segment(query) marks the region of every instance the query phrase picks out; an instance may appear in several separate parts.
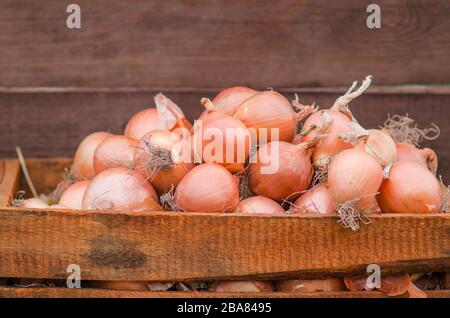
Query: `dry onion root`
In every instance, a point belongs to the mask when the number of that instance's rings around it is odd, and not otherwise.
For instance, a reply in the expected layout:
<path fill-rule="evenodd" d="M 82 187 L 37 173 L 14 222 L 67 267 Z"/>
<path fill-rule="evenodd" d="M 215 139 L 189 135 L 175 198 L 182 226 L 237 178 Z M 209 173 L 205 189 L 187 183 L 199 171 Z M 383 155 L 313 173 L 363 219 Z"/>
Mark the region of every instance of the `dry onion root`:
<path fill-rule="evenodd" d="M 440 130 L 438 126 L 432 123 L 430 128 L 420 129 L 419 130 L 418 125 L 414 119 L 408 117 L 408 114 L 402 115 L 392 115 L 388 114 L 388 118 L 385 122 L 381 129 L 385 130 L 392 136 L 396 143 L 405 143 L 419 147 L 422 141 L 427 140 L 434 140 L 438 138 L 440 134 Z"/>

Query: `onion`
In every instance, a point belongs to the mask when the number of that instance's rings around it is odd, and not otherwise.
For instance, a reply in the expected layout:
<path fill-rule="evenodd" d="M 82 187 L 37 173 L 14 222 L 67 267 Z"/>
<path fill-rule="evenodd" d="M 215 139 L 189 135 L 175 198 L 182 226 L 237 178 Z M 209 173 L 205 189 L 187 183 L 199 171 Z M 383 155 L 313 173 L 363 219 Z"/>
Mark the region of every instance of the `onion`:
<path fill-rule="evenodd" d="M 239 194 L 238 185 L 233 175 L 225 168 L 217 164 L 201 164 L 188 172 L 178 185 L 175 192 L 173 209 L 177 209 L 190 212 L 207 212 L 212 213 L 231 212 L 235 210 L 239 203 Z"/>
<path fill-rule="evenodd" d="M 83 197 L 90 182 L 89 180 L 83 180 L 85 181 L 80 181 L 73 184 L 66 189 L 62 194 L 59 201 L 59 204 L 65 206 L 70 209 L 77 209 L 77 210 L 81 209 Z"/>
<path fill-rule="evenodd" d="M 300 196 L 301 192 L 308 188 L 312 179 L 313 171 L 310 159 L 311 152 L 307 149 L 311 147 L 312 143 L 303 143 L 299 145 L 295 145 L 281 141 L 275 141 L 262 145 L 259 149 L 256 156 L 256 162 L 250 164 L 249 181 L 251 190 L 255 193 L 269 198 L 279 202 L 289 199 L 295 199 Z"/>
<path fill-rule="evenodd" d="M 190 130 L 192 127 L 179 107 L 164 95 L 160 93 L 154 97 L 156 108 L 150 108 L 142 111 L 134 115 L 129 121 L 125 129 L 124 135 L 132 138 L 139 139 L 150 132 L 156 130 L 175 130 L 180 128 L 184 128 Z"/>
<path fill-rule="evenodd" d="M 231 87 L 221 91 L 212 101 L 206 98 L 202 98 L 202 104 L 207 108 L 198 119 L 203 119 L 203 117 L 207 112 L 208 110 L 215 111 L 232 116 L 243 102 L 247 99 L 259 92 L 247 87 Z"/>
<path fill-rule="evenodd" d="M 77 180 L 91 179 L 95 176 L 94 163 L 94 155 L 96 148 L 111 134 L 104 132 L 96 132 L 87 136 L 79 145 L 76 151 L 72 168 L 72 172 L 74 176 Z"/>
<path fill-rule="evenodd" d="M 296 134 L 298 122 L 302 120 L 314 110 L 313 107 L 301 105 L 298 101 L 298 99 L 291 104 L 287 99 L 280 94 L 274 91 L 264 91 L 258 93 L 247 99 L 242 103 L 233 116 L 243 122 L 246 127 L 255 131 L 259 145 L 271 141 L 280 141 L 291 142 Z M 275 129 L 278 134 L 273 136 Z M 297 113 L 292 109 L 296 107 Z"/>
<path fill-rule="evenodd" d="M 396 145 L 398 156 L 398 161 L 411 161 L 420 164 L 431 171 L 435 176 L 438 168 L 438 159 L 436 154 L 433 150 L 429 148 L 419 149 L 412 145 L 404 143 L 400 143 Z"/>
<path fill-rule="evenodd" d="M 357 148 L 363 148 L 364 142 L 355 148 L 343 151 L 334 157 L 331 162 L 328 169 L 328 182 L 329 190 L 338 214 L 344 226 L 356 231 L 359 227 L 358 220 L 362 220 L 360 212 L 376 212 L 375 196 L 379 190 L 383 179 L 383 170 L 381 165 L 371 156 L 364 151 Z"/>
<path fill-rule="evenodd" d="M 284 214 L 285 212 L 283 208 L 276 202 L 271 199 L 261 196 L 255 196 L 242 200 L 237 207 L 236 212 L 241 213 L 269 214 Z"/>
<path fill-rule="evenodd" d="M 322 292 L 330 292 L 341 291 L 346 290 L 344 282 L 341 278 L 329 278 L 331 279 L 315 280 L 290 280 L 280 281 L 276 283 L 276 290 L 283 292 L 301 292 L 305 293 Z"/>
<path fill-rule="evenodd" d="M 162 210 L 158 203 L 157 196 L 151 184 L 147 182 L 143 176 L 136 172 L 123 167 L 116 167 L 104 171 L 99 174 L 92 180 L 85 193 L 82 204 L 82 209 L 97 210 L 129 210 L 134 212 L 147 211 L 153 211 Z"/>
<path fill-rule="evenodd" d="M 214 163 L 224 164 L 228 165 L 239 164 L 243 167 L 249 155 L 251 148 L 251 135 L 247 128 L 238 120 L 228 115 L 217 112 L 208 112 L 204 117 L 202 121 L 197 121 L 194 126 L 194 133 L 192 139 L 194 149 L 193 151 L 197 162 Z"/>
<path fill-rule="evenodd" d="M 120 135 L 111 135 L 104 140 L 96 149 L 94 155 L 94 169 L 96 174 L 97 174 L 107 169 L 122 166 L 128 168 L 133 168 L 133 161 L 134 153 L 137 147 L 138 141 L 132 138 Z"/>
<path fill-rule="evenodd" d="M 442 201 L 442 194 L 440 184 L 436 178 L 431 172 L 421 165 L 417 163 L 408 161 L 399 161 L 391 167 L 387 167 L 385 173 L 386 178 L 383 182 L 380 189 L 380 193 L 377 198 L 379 204 L 382 211 L 386 213 L 439 213 Z"/>
<path fill-rule="evenodd" d="M 24 200 L 20 203 L 20 207 L 25 208 L 34 208 L 38 209 L 49 208 L 49 205 L 43 200 L 39 198 L 31 198 L 29 199 Z"/>
<path fill-rule="evenodd" d="M 156 190 L 160 195 L 164 193 L 169 192 L 172 188 L 176 187 L 189 170 L 194 167 L 194 163 L 189 163 L 190 159 L 186 160 L 179 159 L 182 155 L 179 150 L 184 150 L 178 148 L 184 146 L 182 136 L 170 131 L 164 130 L 156 130 L 145 135 L 140 141 L 134 155 L 135 170 L 148 178 Z"/>
<path fill-rule="evenodd" d="M 100 289 L 114 290 L 131 291 L 149 291 L 149 289 L 147 285 L 148 284 L 144 282 L 130 281 L 92 281 L 89 283 L 90 287 Z"/>
<path fill-rule="evenodd" d="M 210 286 L 209 291 L 225 293 L 252 293 L 267 292 L 271 292 L 274 290 L 272 282 L 262 281 L 222 281 L 220 282 L 215 282 Z"/>
<path fill-rule="evenodd" d="M 326 186 L 322 184 L 320 184 L 300 196 L 294 203 L 290 209 L 291 213 L 301 213 L 299 214 L 315 213 L 332 215 L 336 214 L 332 198 L 330 192 Z"/>
<path fill-rule="evenodd" d="M 373 156 L 376 159 L 384 166 L 390 164 L 392 164 L 397 161 L 397 150 L 395 142 L 391 136 L 387 133 L 381 130 L 377 129 L 369 129 L 369 135 L 365 147 L 366 152 Z"/>

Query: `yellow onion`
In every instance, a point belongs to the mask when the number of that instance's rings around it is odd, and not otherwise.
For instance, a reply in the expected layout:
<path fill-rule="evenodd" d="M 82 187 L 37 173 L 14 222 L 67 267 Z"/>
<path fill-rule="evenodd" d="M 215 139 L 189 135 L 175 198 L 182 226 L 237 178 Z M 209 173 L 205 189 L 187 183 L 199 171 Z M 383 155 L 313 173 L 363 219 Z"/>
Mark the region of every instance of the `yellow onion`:
<path fill-rule="evenodd" d="M 202 119 L 209 109 L 211 111 L 216 111 L 222 113 L 232 116 L 243 102 L 250 97 L 256 94 L 258 92 L 253 89 L 246 87 L 232 87 L 222 90 L 211 102 L 209 99 L 205 98 L 202 99 L 202 104 L 207 108 L 198 119 Z"/>
<path fill-rule="evenodd" d="M 177 209 L 189 212 L 205 212 L 212 213 L 233 212 L 239 204 L 239 195 L 238 184 L 235 178 L 227 169 L 220 165 L 216 164 L 201 164 L 188 172 L 178 185 L 175 192 L 174 201 Z"/>
<path fill-rule="evenodd" d="M 96 132 L 87 136 L 79 145 L 77 149 L 74 157 L 74 161 L 72 167 L 72 172 L 74 176 L 77 180 L 91 179 L 95 176 L 94 161 L 94 153 L 97 148 L 110 134 L 106 132 Z"/>
<path fill-rule="evenodd" d="M 261 144 L 272 141 L 280 141 L 291 142 L 296 134 L 298 123 L 313 111 L 313 107 L 300 105 L 298 101 L 292 105 L 287 99 L 280 94 L 274 91 L 263 91 L 256 94 L 245 100 L 236 111 L 233 116 L 241 121 L 248 128 L 255 132 L 257 139 L 257 143 Z M 276 130 L 278 134 L 274 136 L 272 130 Z M 298 112 L 294 112 L 293 105 L 297 108 Z"/>
<path fill-rule="evenodd" d="M 128 210 L 134 212 L 163 210 L 159 205 L 156 193 L 152 186 L 143 176 L 136 172 L 123 167 L 117 167 L 103 171 L 95 177 L 87 188 L 82 203 L 82 209 L 97 210 L 109 210 L 113 211 L 122 210 Z"/>
<path fill-rule="evenodd" d="M 288 280 L 280 281 L 276 282 L 276 290 L 282 292 L 299 292 L 303 293 L 326 292 L 331 292 L 342 291 L 346 290 L 344 282 L 341 278 L 329 278 L 331 279 L 313 280 Z"/>
<path fill-rule="evenodd" d="M 253 196 L 255 197 L 250 197 L 241 201 L 238 206 L 235 212 L 242 213 L 268 214 L 284 214 L 285 212 L 283 208 L 279 204 L 273 200 L 262 196 Z"/>
<path fill-rule="evenodd" d="M 209 291 L 225 293 L 252 293 L 267 292 L 271 292 L 274 290 L 273 283 L 266 281 L 222 281 L 220 282 L 215 282 L 210 286 Z"/>
<path fill-rule="evenodd" d="M 212 111 L 206 114 L 201 121 L 197 121 L 194 126 L 194 132 L 192 138 L 193 148 L 193 152 L 197 162 L 214 163 L 228 165 L 239 164 L 243 167 L 249 155 L 251 148 L 251 136 L 246 126 L 236 119 L 228 115 Z"/>
<path fill-rule="evenodd" d="M 378 161 L 384 166 L 390 164 L 392 164 L 397 161 L 397 150 L 395 142 L 391 136 L 387 133 L 381 130 L 377 129 L 369 129 L 369 135 L 365 147 L 366 152 L 373 156 Z"/>
<path fill-rule="evenodd" d="M 59 204 L 65 206 L 70 209 L 77 209 L 77 210 L 81 209 L 83 197 L 90 182 L 88 179 L 83 181 L 79 181 L 73 184 L 66 189 L 62 194 L 59 201 Z"/>
<path fill-rule="evenodd" d="M 381 210 L 386 213 L 436 213 L 440 212 L 442 200 L 442 194 L 440 184 L 434 175 L 426 168 L 416 162 L 406 161 L 399 161 L 391 167 L 387 167 L 385 171 L 385 179 L 381 185 L 380 192 L 377 198 Z"/>
<path fill-rule="evenodd" d="M 420 164 L 431 171 L 435 176 L 438 168 L 438 159 L 436 154 L 433 150 L 429 148 L 419 149 L 412 145 L 404 143 L 400 143 L 396 145 L 398 156 L 398 161 L 411 161 Z"/>
<path fill-rule="evenodd" d="M 332 215 L 336 214 L 333 201 L 330 192 L 326 186 L 321 184 L 308 191 L 301 195 L 294 203 L 290 209 L 291 212 L 303 214 L 312 213 L 325 214 Z"/>
<path fill-rule="evenodd" d="M 307 150 L 311 147 L 311 143 L 304 143 L 296 145 L 281 141 L 274 141 L 260 146 L 256 156 L 256 161 L 250 164 L 249 177 L 249 182 L 251 190 L 257 194 L 274 200 L 280 202 L 284 200 L 298 198 L 302 192 L 308 188 L 311 182 L 313 173 L 310 157 L 311 151 Z"/>
<path fill-rule="evenodd" d="M 49 205 L 43 200 L 39 198 L 31 198 L 22 201 L 19 206 L 23 208 L 33 208 L 40 209 L 49 208 Z"/>
<path fill-rule="evenodd" d="M 94 169 L 96 174 L 97 174 L 107 169 L 122 166 L 128 168 L 133 168 L 133 161 L 134 153 L 138 145 L 138 141 L 132 138 L 120 135 L 111 135 L 104 140 L 97 148 L 94 153 Z"/>
<path fill-rule="evenodd" d="M 169 192 L 172 188 L 176 187 L 189 170 L 193 168 L 194 164 L 190 162 L 190 157 L 185 160 L 181 160 L 182 156 L 182 151 L 189 147 L 189 145 L 183 148 L 183 137 L 176 133 L 166 130 L 157 130 L 149 133 L 142 137 L 134 154 L 134 161 L 135 165 L 134 169 L 146 177 L 151 182 L 155 189 L 160 195 L 164 193 Z"/>

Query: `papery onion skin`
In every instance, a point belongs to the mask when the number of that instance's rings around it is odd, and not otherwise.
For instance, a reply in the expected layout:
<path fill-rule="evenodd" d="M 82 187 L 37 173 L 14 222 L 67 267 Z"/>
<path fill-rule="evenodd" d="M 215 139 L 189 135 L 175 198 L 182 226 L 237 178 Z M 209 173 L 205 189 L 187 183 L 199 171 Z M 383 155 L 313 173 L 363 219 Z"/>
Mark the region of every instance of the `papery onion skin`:
<path fill-rule="evenodd" d="M 312 214 L 335 215 L 336 211 L 334 205 L 330 192 L 326 186 L 321 184 L 308 191 L 301 195 L 294 203 L 290 209 L 292 213 L 307 214 L 314 213 Z"/>
<path fill-rule="evenodd" d="M 350 131 L 351 118 L 338 111 L 330 109 L 324 110 L 314 113 L 307 118 L 304 123 L 304 128 L 312 127 L 318 127 L 303 137 L 303 142 L 309 142 L 318 136 L 323 123 L 323 113 L 332 120 L 326 135 L 318 143 L 314 149 L 312 156 L 313 165 L 320 169 L 326 169 L 333 156 L 334 156 L 344 150 L 353 148 L 352 144 L 344 141 L 340 136 L 342 134 Z"/>
<path fill-rule="evenodd" d="M 274 291 L 273 283 L 266 281 L 222 281 L 213 283 L 209 289 L 209 291 L 225 293 L 253 293 L 266 292 L 270 292 Z"/>
<path fill-rule="evenodd" d="M 31 208 L 42 209 L 49 208 L 49 205 L 43 200 L 39 198 L 31 198 L 29 199 L 23 200 L 20 205 L 20 207 L 25 208 Z"/>
<path fill-rule="evenodd" d="M 341 152 L 333 158 L 328 168 L 328 185 L 335 207 L 355 200 L 354 207 L 361 211 L 369 212 L 373 212 L 377 209 L 374 205 L 374 198 L 380 187 L 383 180 L 383 169 L 379 162 L 367 153 L 356 148 L 346 150 Z"/>
<path fill-rule="evenodd" d="M 366 142 L 365 148 L 366 152 L 373 156 L 373 157 L 383 165 L 392 164 L 397 161 L 397 149 L 396 144 L 393 138 L 387 133 L 381 130 L 377 129 L 370 129 L 368 138 Z"/>
<path fill-rule="evenodd" d="M 283 208 L 279 204 L 273 200 L 262 196 L 255 196 L 243 200 L 240 202 L 235 212 L 240 213 L 268 214 L 284 214 L 285 212 Z"/>
<path fill-rule="evenodd" d="M 267 197 L 278 202 L 288 199 L 295 199 L 299 197 L 302 191 L 306 190 L 309 186 L 312 179 L 313 171 L 308 151 L 305 148 L 305 144 L 295 145 L 285 142 L 276 141 L 262 145 L 257 152 L 256 162 L 250 164 L 249 181 L 250 187 L 254 193 Z M 265 174 L 263 173 L 262 168 L 273 166 L 275 171 Z M 278 169 L 274 168 L 278 160 Z"/>
<path fill-rule="evenodd" d="M 388 213 L 438 213 L 442 202 L 442 194 L 440 184 L 436 178 L 428 169 L 417 163 L 408 161 L 399 161 L 393 165 L 389 172 L 387 179 L 384 180 L 381 186 L 379 195 L 377 197 L 378 204 L 383 212 Z"/>
<path fill-rule="evenodd" d="M 303 293 L 326 292 L 331 292 L 342 291 L 346 290 L 344 282 L 341 278 L 329 278 L 331 279 L 315 280 L 288 280 L 280 281 L 276 282 L 276 290 L 282 292 L 299 292 Z"/>
<path fill-rule="evenodd" d="M 87 136 L 79 145 L 77 149 L 74 157 L 74 161 L 72 167 L 72 172 L 74 176 L 77 180 L 88 180 L 92 179 L 95 175 L 94 162 L 94 153 L 97 148 L 110 134 L 106 132 L 96 132 Z"/>
<path fill-rule="evenodd" d="M 94 165 L 95 175 L 107 169 L 118 167 L 122 166 L 130 169 L 133 168 L 133 161 L 134 153 L 136 149 L 138 144 L 137 140 L 132 138 L 120 135 L 111 135 L 104 140 L 97 148 L 94 153 Z"/>
<path fill-rule="evenodd" d="M 192 212 L 222 213 L 223 212 L 233 212 L 239 204 L 239 194 L 238 185 L 235 178 L 227 169 L 220 165 L 216 164 L 201 164 L 188 172 L 178 185 L 176 189 L 174 198 L 176 206 L 183 211 Z"/>
<path fill-rule="evenodd" d="M 252 137 L 246 126 L 238 120 L 228 115 L 217 112 L 211 111 L 204 116 L 200 127 L 200 122 L 195 124 L 199 126 L 194 126 L 194 133 L 192 137 L 193 147 L 193 152 L 197 158 L 201 158 L 203 162 L 208 163 L 230 164 L 239 163 L 244 164 L 248 158 L 251 148 Z"/>
<path fill-rule="evenodd" d="M 90 182 L 89 180 L 82 180 L 84 181 L 79 181 L 73 184 L 66 189 L 62 194 L 59 201 L 59 204 L 65 206 L 70 209 L 74 209 L 79 210 L 82 208 L 82 203 L 84 195 L 88 186 L 89 186 Z"/>
<path fill-rule="evenodd" d="M 398 156 L 398 161 L 411 161 L 420 164 L 431 171 L 435 176 L 438 168 L 438 159 L 436 153 L 432 149 L 428 148 L 419 149 L 412 145 L 407 144 L 403 143 L 400 143 L 396 145 Z"/>
<path fill-rule="evenodd" d="M 247 128 L 255 130 L 258 144 L 262 144 L 266 142 L 279 141 L 291 142 L 296 134 L 298 121 L 302 119 L 302 114 L 294 112 L 291 103 L 284 97 L 280 94 L 274 91 L 262 91 L 244 101 L 237 110 L 233 116 L 241 121 Z M 278 129 L 279 136 L 273 136 L 271 129 Z M 266 135 L 264 139 L 264 131 Z"/>
<path fill-rule="evenodd" d="M 157 211 L 162 209 L 159 205 L 156 193 L 152 186 L 143 176 L 136 172 L 123 167 L 116 167 L 104 171 L 99 174 L 92 180 L 85 193 L 82 204 L 82 209 L 93 210 L 129 211 L 133 212 L 150 211 Z"/>
<path fill-rule="evenodd" d="M 160 121 L 158 112 L 156 108 L 148 108 L 137 113 L 131 118 L 127 124 L 126 129 L 125 127 L 124 135 L 138 140 L 148 133 L 154 130 L 160 130 L 165 129 Z"/>
<path fill-rule="evenodd" d="M 178 150 L 178 145 L 182 145 L 183 140 L 181 136 L 173 132 L 165 130 L 155 130 L 145 135 L 140 141 L 134 154 L 134 169 L 146 177 L 152 184 L 159 195 L 169 192 L 173 188 L 175 188 L 187 173 L 190 170 L 194 167 L 194 164 L 187 160 L 182 160 L 179 163 L 177 158 L 173 158 L 174 152 Z M 161 154 L 157 153 L 161 151 L 166 153 L 167 158 L 163 159 Z"/>
<path fill-rule="evenodd" d="M 132 281 L 93 281 L 89 282 L 90 287 L 100 289 L 112 290 L 133 291 L 149 291 L 149 289 L 147 285 L 148 284 L 144 282 Z"/>

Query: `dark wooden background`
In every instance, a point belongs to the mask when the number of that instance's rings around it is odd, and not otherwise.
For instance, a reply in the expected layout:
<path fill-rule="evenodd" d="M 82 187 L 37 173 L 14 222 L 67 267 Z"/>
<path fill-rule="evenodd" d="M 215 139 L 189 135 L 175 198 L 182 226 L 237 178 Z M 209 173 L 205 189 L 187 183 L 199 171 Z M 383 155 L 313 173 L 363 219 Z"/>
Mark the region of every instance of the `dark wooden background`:
<path fill-rule="evenodd" d="M 352 108 L 362 123 L 375 128 L 384 121 L 388 113 L 408 113 L 424 127 L 435 121 L 442 129 L 441 139 L 427 144 L 438 151 L 442 173 L 450 179 L 450 154 L 448 147 L 450 138 L 450 0 L 426 0 L 376 1 L 381 7 L 382 28 L 369 30 L 366 26 L 366 7 L 373 1 L 357 0 L 328 1 L 198 0 L 169 1 L 83 0 L 72 1 L 52 0 L 0 0 L 0 157 L 14 156 L 14 147 L 19 144 L 27 157 L 70 156 L 83 136 L 95 130 L 107 130 L 120 133 L 127 119 L 135 112 L 153 104 L 153 94 L 161 90 L 180 105 L 192 120 L 200 111 L 199 99 L 204 96 L 213 97 L 220 88 L 232 85 L 246 85 L 259 89 L 272 87 L 292 97 L 294 92 L 299 92 L 307 103 L 314 101 L 326 107 L 356 79 L 360 80 L 367 74 L 374 75 L 374 85 L 364 96 L 353 103 Z M 73 2 L 80 4 L 82 12 L 82 30 L 66 29 L 66 6 Z"/>

